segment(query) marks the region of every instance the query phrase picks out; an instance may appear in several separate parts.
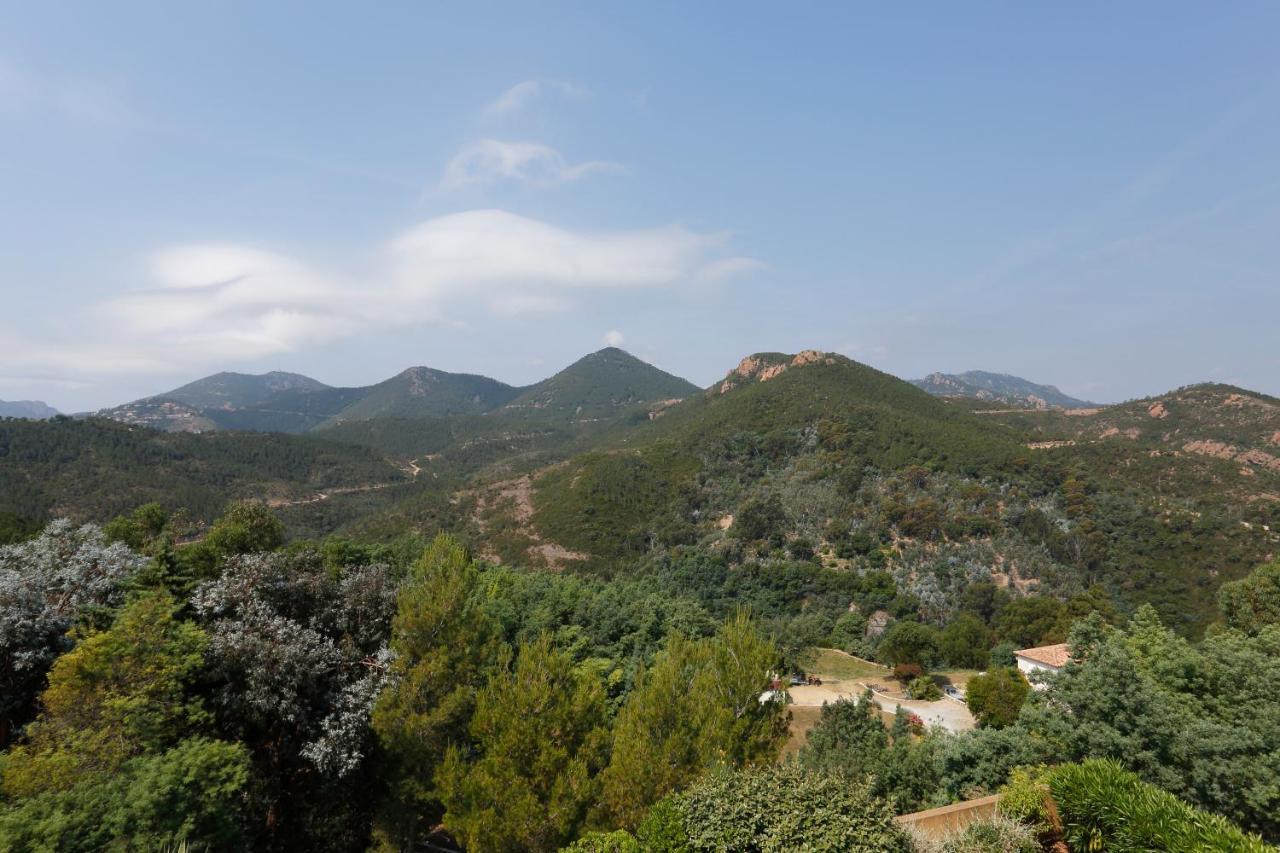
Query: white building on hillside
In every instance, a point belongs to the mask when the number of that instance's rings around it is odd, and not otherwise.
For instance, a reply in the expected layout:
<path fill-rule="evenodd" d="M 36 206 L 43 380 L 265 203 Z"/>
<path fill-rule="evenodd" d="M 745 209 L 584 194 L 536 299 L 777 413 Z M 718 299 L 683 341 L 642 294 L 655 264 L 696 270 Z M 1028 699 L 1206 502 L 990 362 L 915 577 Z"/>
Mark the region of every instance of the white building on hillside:
<path fill-rule="evenodd" d="M 1026 676 L 1038 671 L 1057 673 L 1070 661 L 1070 655 L 1066 643 L 1052 645 L 1019 650 L 1014 652 L 1018 669 Z M 1044 685 L 1036 684 L 1037 689 L 1042 689 Z"/>

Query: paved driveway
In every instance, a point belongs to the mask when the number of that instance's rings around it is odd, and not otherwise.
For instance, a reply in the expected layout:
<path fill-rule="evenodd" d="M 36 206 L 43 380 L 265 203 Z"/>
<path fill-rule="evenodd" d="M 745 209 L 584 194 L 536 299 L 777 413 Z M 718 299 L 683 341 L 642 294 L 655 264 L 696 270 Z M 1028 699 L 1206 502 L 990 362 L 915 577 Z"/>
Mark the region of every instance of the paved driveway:
<path fill-rule="evenodd" d="M 874 701 L 886 712 L 893 714 L 899 705 L 918 715 L 926 726 L 940 726 L 950 732 L 959 732 L 974 729 L 975 723 L 965 704 L 948 698 L 932 702 L 892 698 L 873 692 Z M 793 705 L 817 706 L 840 699 L 856 699 L 868 688 L 864 682 L 837 682 L 825 682 L 821 685 L 801 685 L 788 688 Z"/>

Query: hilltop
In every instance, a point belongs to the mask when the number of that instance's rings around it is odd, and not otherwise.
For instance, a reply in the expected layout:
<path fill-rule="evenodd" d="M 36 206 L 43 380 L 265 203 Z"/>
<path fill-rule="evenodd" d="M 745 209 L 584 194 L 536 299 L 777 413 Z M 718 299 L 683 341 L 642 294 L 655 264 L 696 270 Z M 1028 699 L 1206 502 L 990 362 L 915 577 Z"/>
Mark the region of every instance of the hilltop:
<path fill-rule="evenodd" d="M 54 417 L 60 414 L 58 410 L 41 401 L 32 400 L 16 401 L 8 401 L 0 400 L 0 418 L 7 417 L 31 419 L 45 419 Z"/>
<path fill-rule="evenodd" d="M 969 371 L 959 374 L 933 373 L 922 379 L 911 380 L 912 384 L 936 396 L 973 399 L 1021 408 L 1036 409 L 1060 408 L 1065 409 L 1094 407 L 1096 404 L 1066 395 L 1055 386 L 1035 383 L 1017 376 L 981 371 Z"/>
<path fill-rule="evenodd" d="M 1013 415 L 971 412 L 929 395 L 913 385 L 833 353 L 749 355 L 720 382 L 649 421 L 506 489 L 529 493 L 527 521 L 504 557 L 518 560 L 521 548 L 575 555 L 558 563 L 611 572 L 618 566 L 690 546 L 742 566 L 811 558 L 829 568 L 886 569 L 916 595 L 949 597 L 948 587 L 984 578 L 1012 590 L 1072 595 L 1098 582 L 1126 607 L 1153 602 L 1172 623 L 1194 633 L 1212 614 L 1212 589 L 1275 553 L 1280 541 L 1272 525 L 1278 488 L 1254 440 L 1268 440 L 1280 425 L 1273 403 L 1258 395 L 1188 389 L 1164 397 L 1165 419 L 1151 415 L 1154 400 L 1076 415 L 1052 410 Z M 1175 465 L 1142 444 L 1140 453 L 1111 453 L 1118 423 L 1135 416 L 1191 430 L 1168 438 Z M 1223 476 L 1255 485 L 1257 498 L 1236 502 L 1217 494 L 1213 485 Z M 1062 424 L 1107 437 L 1097 446 L 1062 436 Z M 490 508 L 486 531 L 503 526 L 503 513 Z M 1232 448 L 1232 462 L 1214 457 L 1227 452 L 1205 442 L 1218 441 Z"/>
<path fill-rule="evenodd" d="M 333 416 L 333 421 L 368 420 L 380 417 L 412 417 L 484 413 L 502 405 L 517 393 L 517 389 L 500 381 L 473 374 L 456 374 L 419 366 L 410 368 L 385 381 L 365 389 L 358 399 Z"/>
<path fill-rule="evenodd" d="M 230 410 L 249 407 L 263 403 L 280 392 L 298 390 L 313 392 L 330 388 L 321 382 L 299 374 L 274 371 L 258 375 L 229 372 L 221 372 L 180 387 L 160 396 L 180 402 L 195 408 L 221 408 Z"/>
<path fill-rule="evenodd" d="M 671 404 L 700 391 L 693 383 L 660 370 L 616 347 L 608 347 L 586 356 L 551 377 L 525 389 L 503 407 L 504 411 L 568 416 L 578 420 L 607 417 L 624 407 L 647 404 Z"/>
<path fill-rule="evenodd" d="M 622 350 L 611 347 L 592 353 L 549 378 L 529 386 L 516 387 L 482 375 L 447 372 L 423 366 L 411 367 L 380 383 L 365 387 L 337 388 L 298 374 L 275 372 L 257 375 L 222 372 L 161 394 L 99 411 L 97 416 L 167 431 L 206 432 L 223 429 L 298 433 L 350 423 L 389 418 L 409 419 L 482 415 L 518 415 L 544 421 L 606 420 L 649 404 L 663 405 L 697 391 L 697 386 L 649 365 Z"/>

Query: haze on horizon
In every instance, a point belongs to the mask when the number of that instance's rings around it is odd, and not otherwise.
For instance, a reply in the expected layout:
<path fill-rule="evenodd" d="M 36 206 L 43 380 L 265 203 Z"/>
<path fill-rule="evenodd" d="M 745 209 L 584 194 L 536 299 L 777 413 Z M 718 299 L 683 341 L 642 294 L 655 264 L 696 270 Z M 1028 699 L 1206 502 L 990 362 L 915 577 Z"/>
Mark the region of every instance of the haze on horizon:
<path fill-rule="evenodd" d="M 1279 396 L 1280 56 L 1274 49 L 1280 6 L 1258 2 L 1225 6 L 1085 3 L 1068 7 L 938 6 L 927 9 L 660 4 L 586 8 L 564 4 L 387 5 L 374 12 L 343 4 L 234 3 L 205 6 L 10 4 L 0 42 L 0 399 L 40 399 L 69 412 L 145 397 L 218 370 L 300 372 L 333 385 L 369 385 L 414 364 L 528 384 L 609 343 L 704 386 L 751 351 L 831 349 L 905 378 L 976 369 L 1016 374 L 1103 403 L 1216 380 Z"/>

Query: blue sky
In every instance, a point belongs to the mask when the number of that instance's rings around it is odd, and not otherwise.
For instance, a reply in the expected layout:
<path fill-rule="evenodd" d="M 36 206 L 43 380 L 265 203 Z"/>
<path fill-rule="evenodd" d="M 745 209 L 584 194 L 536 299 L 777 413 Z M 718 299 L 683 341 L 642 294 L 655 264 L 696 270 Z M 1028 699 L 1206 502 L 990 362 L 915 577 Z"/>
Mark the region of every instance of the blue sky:
<path fill-rule="evenodd" d="M 609 342 L 704 385 L 754 350 L 833 349 L 904 377 L 974 368 L 1015 373 L 1105 402 L 1214 379 L 1280 395 L 1280 51 L 1280 4 L 938 4 L 907 9 L 871 4 L 323 4 L 5 3 L 0 47 L 0 398 L 41 398 L 69 412 L 152 394 L 215 370 L 296 370 L 333 384 L 370 384 L 415 363 L 528 383 Z"/>

